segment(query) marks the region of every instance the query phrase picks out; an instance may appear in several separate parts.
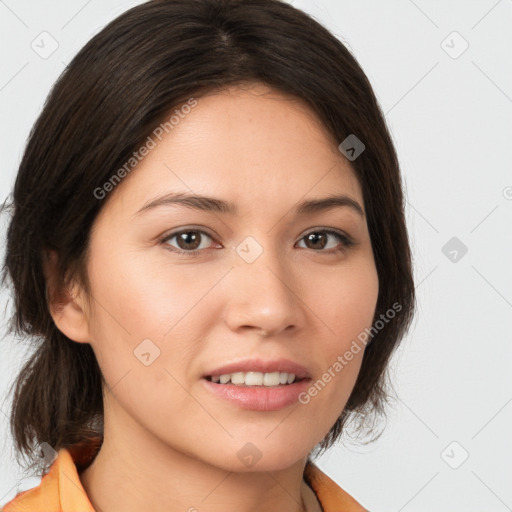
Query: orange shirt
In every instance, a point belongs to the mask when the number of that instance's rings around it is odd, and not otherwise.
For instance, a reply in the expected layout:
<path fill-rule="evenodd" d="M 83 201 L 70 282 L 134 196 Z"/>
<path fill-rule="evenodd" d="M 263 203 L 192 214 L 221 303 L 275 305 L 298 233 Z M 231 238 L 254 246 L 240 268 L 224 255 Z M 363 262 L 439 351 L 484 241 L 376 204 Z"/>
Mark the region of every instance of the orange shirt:
<path fill-rule="evenodd" d="M 85 468 L 92 460 L 101 445 L 100 437 L 71 446 L 67 448 L 62 448 L 38 486 L 20 493 L 3 507 L 0 512 L 95 512 L 80 481 L 78 473 L 79 469 Z M 324 512 L 368 512 L 361 505 L 314 464 L 309 462 L 305 467 L 304 474 L 304 479 L 316 494 Z"/>

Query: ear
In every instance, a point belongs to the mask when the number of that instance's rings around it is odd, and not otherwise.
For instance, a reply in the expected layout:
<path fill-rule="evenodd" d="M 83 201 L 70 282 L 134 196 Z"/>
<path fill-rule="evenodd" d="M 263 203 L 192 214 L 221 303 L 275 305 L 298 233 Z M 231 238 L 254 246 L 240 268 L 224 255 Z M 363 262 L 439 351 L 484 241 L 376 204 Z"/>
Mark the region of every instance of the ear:
<path fill-rule="evenodd" d="M 82 343 L 89 343 L 91 339 L 87 311 L 87 303 L 85 299 L 85 292 L 77 283 L 73 283 L 72 287 L 58 290 L 56 286 L 56 266 L 58 258 L 56 251 L 52 250 L 44 250 L 42 255 L 43 269 L 46 281 L 46 296 L 49 311 L 57 328 L 70 339 Z"/>

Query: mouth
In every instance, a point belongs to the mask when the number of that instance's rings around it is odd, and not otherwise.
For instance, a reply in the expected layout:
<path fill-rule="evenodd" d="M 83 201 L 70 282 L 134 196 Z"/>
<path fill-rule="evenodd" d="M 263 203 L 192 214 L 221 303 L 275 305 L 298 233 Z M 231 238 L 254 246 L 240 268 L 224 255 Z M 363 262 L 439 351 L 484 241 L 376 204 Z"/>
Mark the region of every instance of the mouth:
<path fill-rule="evenodd" d="M 254 371 L 238 372 L 215 375 L 209 375 L 204 377 L 207 381 L 221 385 L 233 385 L 241 387 L 269 387 L 286 386 L 309 379 L 305 377 L 299 377 L 293 373 L 283 372 L 268 372 L 266 373 Z"/>
<path fill-rule="evenodd" d="M 300 396 L 309 388 L 312 374 L 308 368 L 290 359 L 283 359 L 265 360 L 261 358 L 252 358 L 243 360 L 233 361 L 221 367 L 211 368 L 204 373 L 201 379 L 204 385 L 205 390 L 213 396 L 225 403 L 229 403 L 240 409 L 246 409 L 254 411 L 276 411 L 295 404 L 300 400 Z"/>
<path fill-rule="evenodd" d="M 205 390 L 213 396 L 225 403 L 229 403 L 240 409 L 264 412 L 277 411 L 292 405 L 296 405 L 302 394 L 306 392 L 310 385 L 311 377 L 297 377 L 294 373 L 280 372 L 272 372 L 266 373 L 250 372 L 237 372 L 230 374 L 212 375 L 204 376 L 201 380 L 204 384 Z"/>

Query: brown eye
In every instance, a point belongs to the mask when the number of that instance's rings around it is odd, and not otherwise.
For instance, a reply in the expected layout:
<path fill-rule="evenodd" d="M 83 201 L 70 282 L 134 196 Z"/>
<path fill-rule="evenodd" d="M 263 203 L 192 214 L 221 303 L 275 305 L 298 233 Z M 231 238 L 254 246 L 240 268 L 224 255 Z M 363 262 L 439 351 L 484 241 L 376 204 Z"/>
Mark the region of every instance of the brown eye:
<path fill-rule="evenodd" d="M 307 235 L 305 238 L 308 248 L 317 249 L 322 249 L 326 246 L 328 236 L 327 236 L 322 232 L 315 232 Z"/>
<path fill-rule="evenodd" d="M 163 239 L 162 243 L 169 245 L 171 249 L 181 254 L 185 254 L 194 255 L 205 248 L 199 248 L 203 237 L 211 238 L 205 231 L 188 229 L 173 233 Z M 176 237 L 176 244 L 178 247 L 167 243 Z"/>
<path fill-rule="evenodd" d="M 351 238 L 344 234 L 333 230 L 325 229 L 318 229 L 304 236 L 301 240 L 305 240 L 306 248 L 316 252 L 327 254 L 338 253 L 346 250 L 356 244 Z M 204 230 L 188 229 L 172 233 L 160 241 L 168 247 L 168 249 L 181 255 L 192 256 L 198 256 L 209 247 L 200 247 L 204 237 L 213 240 Z M 337 239 L 339 243 L 328 248 L 330 239 Z M 172 239 L 177 239 L 173 244 L 169 243 Z"/>
<path fill-rule="evenodd" d="M 305 241 L 307 249 L 311 249 L 317 252 L 332 253 L 343 251 L 356 244 L 347 236 L 332 230 L 318 230 L 309 233 L 301 239 Z M 330 236 L 338 239 L 341 243 L 341 248 L 340 245 L 329 248 L 325 250 Z"/>

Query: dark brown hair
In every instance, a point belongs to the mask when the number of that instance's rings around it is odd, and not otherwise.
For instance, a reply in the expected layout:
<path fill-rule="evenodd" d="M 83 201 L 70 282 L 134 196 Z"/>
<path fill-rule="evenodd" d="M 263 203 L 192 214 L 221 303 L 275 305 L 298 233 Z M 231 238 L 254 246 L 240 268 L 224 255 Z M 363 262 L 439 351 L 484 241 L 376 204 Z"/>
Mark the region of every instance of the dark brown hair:
<path fill-rule="evenodd" d="M 351 163 L 361 185 L 379 281 L 379 293 L 374 320 L 398 303 L 402 309 L 378 331 L 365 349 L 361 369 L 344 411 L 317 448 L 324 451 L 340 437 L 349 418 L 367 419 L 384 414 L 384 405 L 390 395 L 387 374 L 388 360 L 412 321 L 415 300 L 410 251 L 404 215 L 403 193 L 397 156 L 383 116 L 368 79 L 350 52 L 334 35 L 308 15 L 281 0 L 154 0 L 127 10 L 92 38 L 72 60 L 55 84 L 29 136 L 14 186 L 3 276 L 11 279 L 14 301 L 11 332 L 31 339 L 35 350 L 15 381 L 10 425 L 17 452 L 36 460 L 39 444 L 47 442 L 55 451 L 102 432 L 103 398 L 101 373 L 90 344 L 73 342 L 57 329 L 49 312 L 42 256 L 46 248 L 58 253 L 56 290 L 76 279 L 90 292 L 85 270 L 91 226 L 108 199 L 99 199 L 93 194 L 123 166 L 171 110 L 187 100 L 233 85 L 260 82 L 301 100 L 311 107 L 337 145 L 353 133 L 365 144 L 365 151 Z"/>

